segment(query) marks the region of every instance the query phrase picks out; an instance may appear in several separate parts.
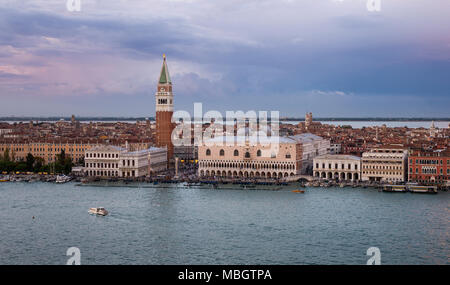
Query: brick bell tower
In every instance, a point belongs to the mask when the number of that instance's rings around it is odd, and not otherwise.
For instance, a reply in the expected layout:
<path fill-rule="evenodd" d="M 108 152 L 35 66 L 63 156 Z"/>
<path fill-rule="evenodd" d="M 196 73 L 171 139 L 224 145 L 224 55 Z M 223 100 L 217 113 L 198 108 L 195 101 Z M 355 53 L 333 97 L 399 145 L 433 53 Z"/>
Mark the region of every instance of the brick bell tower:
<path fill-rule="evenodd" d="M 163 63 L 157 87 L 157 91 L 155 95 L 156 99 L 156 143 L 158 147 L 162 147 L 166 146 L 168 151 L 168 164 L 170 164 L 173 159 L 174 149 L 171 138 L 171 135 L 175 125 L 171 122 L 173 111 L 173 102 L 172 83 L 170 78 L 165 55 L 163 55 Z"/>

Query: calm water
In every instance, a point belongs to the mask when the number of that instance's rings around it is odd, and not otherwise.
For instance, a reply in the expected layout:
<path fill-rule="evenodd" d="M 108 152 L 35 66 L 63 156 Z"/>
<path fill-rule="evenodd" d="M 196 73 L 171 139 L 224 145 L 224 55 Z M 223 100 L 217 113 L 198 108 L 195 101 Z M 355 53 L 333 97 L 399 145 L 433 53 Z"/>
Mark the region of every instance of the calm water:
<path fill-rule="evenodd" d="M 321 121 L 322 124 L 326 124 L 333 125 L 337 126 L 348 125 L 352 126 L 352 128 L 373 127 L 377 126 L 381 127 L 384 123 L 388 127 L 398 127 L 419 128 L 430 128 L 432 121 Z M 434 124 L 436 128 L 448 128 L 450 122 L 446 121 L 435 121 Z M 304 121 L 286 121 L 282 123 L 297 124 Z"/>
<path fill-rule="evenodd" d="M 277 191 L 241 190 L 220 190 L 178 187 L 156 188 L 94 187 L 79 187 L 72 183 L 60 185 L 45 183 L 0 183 L 0 264 L 63 264 L 67 261 L 66 250 L 73 245 L 81 249 L 81 264 L 365 264 L 367 260 L 366 251 L 371 246 L 379 247 L 381 252 L 381 262 L 385 264 L 449 264 L 449 210 L 450 194 L 445 192 L 437 195 L 426 195 L 406 193 L 383 193 L 373 189 L 341 188 L 311 188 L 304 194 L 291 193 L 292 187 Z M 88 208 L 102 205 L 112 213 L 104 218 L 87 214 Z"/>
<path fill-rule="evenodd" d="M 377 126 L 381 127 L 384 123 L 388 127 L 403 127 L 407 126 L 409 128 L 430 128 L 432 121 L 321 121 L 322 124 L 327 124 L 339 126 L 340 125 L 349 125 L 354 128 L 371 127 Z M 449 121 L 435 121 L 434 123 L 436 128 L 447 128 L 450 123 Z M 107 122 L 111 123 L 116 122 L 121 122 L 134 123 L 137 121 L 91 121 L 94 122 Z M 282 121 L 282 123 L 297 124 L 305 121 Z M 19 123 L 19 121 L 6 121 L 4 122 L 12 124 L 16 122 Z M 57 121 L 45 121 L 54 123 Z M 82 121 L 82 123 L 88 123 L 88 121 Z M 27 123 L 30 121 L 25 121 L 22 123 Z"/>

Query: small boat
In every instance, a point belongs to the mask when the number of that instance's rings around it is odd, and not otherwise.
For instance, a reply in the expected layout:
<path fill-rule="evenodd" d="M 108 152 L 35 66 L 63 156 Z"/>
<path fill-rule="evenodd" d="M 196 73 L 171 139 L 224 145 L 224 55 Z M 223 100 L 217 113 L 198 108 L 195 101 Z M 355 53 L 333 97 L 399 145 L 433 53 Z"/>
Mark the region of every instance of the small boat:
<path fill-rule="evenodd" d="M 297 190 L 292 190 L 292 192 L 297 193 L 305 193 L 305 190 L 295 189 Z"/>
<path fill-rule="evenodd" d="M 90 208 L 88 212 L 88 213 L 93 214 L 104 216 L 108 215 L 108 211 L 104 208 L 102 207 L 99 207 L 95 208 Z"/>
<path fill-rule="evenodd" d="M 56 183 L 64 183 L 69 182 L 72 178 L 70 176 L 62 175 L 58 175 L 56 178 Z"/>

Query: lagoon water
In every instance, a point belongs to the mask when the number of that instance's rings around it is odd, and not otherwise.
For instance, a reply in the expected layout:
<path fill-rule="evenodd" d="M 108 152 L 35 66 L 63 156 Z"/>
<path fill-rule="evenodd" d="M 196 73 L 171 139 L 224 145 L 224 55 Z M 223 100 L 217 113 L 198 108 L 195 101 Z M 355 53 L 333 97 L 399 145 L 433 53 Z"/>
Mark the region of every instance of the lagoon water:
<path fill-rule="evenodd" d="M 430 128 L 432 121 L 319 121 L 323 124 L 327 124 L 339 126 L 345 125 L 349 125 L 355 128 L 382 126 L 385 125 L 388 127 L 398 127 L 419 128 Z M 435 121 L 434 123 L 436 128 L 448 128 L 450 124 L 450 121 Z M 135 121 L 118 120 L 120 121 L 91 121 L 94 122 L 110 122 L 108 123 L 118 122 L 135 123 Z M 297 124 L 305 121 L 281 121 L 281 123 L 292 124 Z M 19 121 L 4 121 L 10 124 L 19 123 Z M 45 121 L 48 122 L 54 123 L 57 121 Z M 24 121 L 21 123 L 28 123 L 28 121 Z M 81 123 L 88 123 L 88 121 L 84 121 Z"/>
<path fill-rule="evenodd" d="M 345 125 L 350 126 L 353 128 L 374 127 L 379 126 L 377 127 L 381 127 L 384 125 L 391 128 L 399 127 L 418 128 L 428 128 L 432 125 L 432 121 L 319 121 L 323 124 L 326 124 L 338 126 L 341 126 Z M 446 121 L 435 121 L 434 124 L 436 128 L 448 128 L 450 123 L 450 122 Z M 297 124 L 301 121 L 285 121 L 283 123 Z"/>
<path fill-rule="evenodd" d="M 277 191 L 249 190 L 221 190 L 205 188 L 187 188 L 182 185 L 169 185 L 165 188 L 143 183 L 141 187 L 110 187 L 76 186 L 75 182 L 60 185 L 48 183 L 17 183 L 0 183 L 0 264 L 65 264 L 67 260 L 66 251 L 69 247 L 77 247 L 81 250 L 81 264 L 365 264 L 369 257 L 365 255 L 368 247 L 377 247 L 381 250 L 381 264 L 449 264 L 450 250 L 449 245 L 450 193 L 444 192 L 434 195 L 403 193 L 384 193 L 374 189 L 352 188 L 308 188 L 305 194 L 292 193 L 293 185 Z M 110 211 L 110 215 L 103 217 L 89 215 L 87 209 L 101 205 Z"/>

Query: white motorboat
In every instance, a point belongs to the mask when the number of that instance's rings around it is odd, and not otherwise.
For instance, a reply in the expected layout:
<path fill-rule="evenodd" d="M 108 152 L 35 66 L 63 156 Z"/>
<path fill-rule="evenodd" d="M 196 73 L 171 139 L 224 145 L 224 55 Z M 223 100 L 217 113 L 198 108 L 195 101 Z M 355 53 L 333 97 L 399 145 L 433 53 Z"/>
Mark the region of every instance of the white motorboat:
<path fill-rule="evenodd" d="M 108 215 L 109 212 L 104 208 L 102 207 L 99 207 L 95 208 L 90 208 L 88 212 L 88 213 L 93 214 L 104 216 Z"/>

